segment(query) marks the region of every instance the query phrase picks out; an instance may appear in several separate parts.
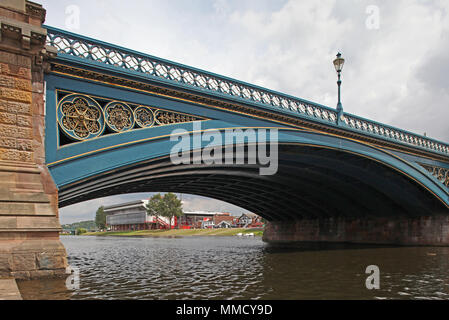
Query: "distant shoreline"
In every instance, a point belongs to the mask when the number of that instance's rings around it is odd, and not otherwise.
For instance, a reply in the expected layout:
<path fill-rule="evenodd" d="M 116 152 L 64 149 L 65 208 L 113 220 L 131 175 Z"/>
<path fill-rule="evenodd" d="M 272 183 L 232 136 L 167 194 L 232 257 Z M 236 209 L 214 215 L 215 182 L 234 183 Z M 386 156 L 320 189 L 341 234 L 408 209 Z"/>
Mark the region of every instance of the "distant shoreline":
<path fill-rule="evenodd" d="M 88 232 L 81 235 L 84 236 L 113 236 L 136 237 L 171 237 L 206 236 L 236 236 L 240 233 L 244 236 L 248 236 L 248 234 L 252 234 L 255 236 L 259 237 L 263 235 L 263 228 L 221 228 L 219 229 L 182 229 L 160 230 L 144 230 L 136 231 L 92 232 Z"/>

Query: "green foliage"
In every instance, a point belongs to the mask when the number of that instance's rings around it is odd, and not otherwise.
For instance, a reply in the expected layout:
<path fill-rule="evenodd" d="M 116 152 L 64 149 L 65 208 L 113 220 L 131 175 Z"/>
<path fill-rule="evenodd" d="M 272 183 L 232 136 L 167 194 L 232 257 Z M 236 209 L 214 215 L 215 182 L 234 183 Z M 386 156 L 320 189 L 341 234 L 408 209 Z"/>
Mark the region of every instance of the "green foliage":
<path fill-rule="evenodd" d="M 88 229 L 86 230 L 92 231 L 96 230 L 96 225 L 94 221 L 92 220 L 88 220 L 90 221 L 85 221 L 77 222 L 70 224 L 66 224 L 62 225 L 63 230 L 70 231 L 68 232 L 75 231 L 77 230 L 75 229 L 81 228 Z"/>
<path fill-rule="evenodd" d="M 106 215 L 104 211 L 104 207 L 102 206 L 98 208 L 96 212 L 95 223 L 98 229 L 105 229 L 106 227 Z"/>
<path fill-rule="evenodd" d="M 174 217 L 179 217 L 183 214 L 182 207 L 182 202 L 178 199 L 176 195 L 172 193 L 167 193 L 163 196 L 159 193 L 151 197 L 146 207 L 148 214 L 156 216 L 160 216 L 167 217 L 170 222 L 170 229 L 171 227 L 171 219 Z"/>
<path fill-rule="evenodd" d="M 83 228 L 79 228 L 77 229 L 76 230 L 76 235 L 80 235 L 87 232 L 87 229 Z"/>
<path fill-rule="evenodd" d="M 148 204 L 146 206 L 147 213 L 150 215 L 155 216 L 157 217 L 161 215 L 160 213 L 163 207 L 162 204 L 162 200 L 163 198 L 160 193 L 153 195 L 149 200 Z"/>

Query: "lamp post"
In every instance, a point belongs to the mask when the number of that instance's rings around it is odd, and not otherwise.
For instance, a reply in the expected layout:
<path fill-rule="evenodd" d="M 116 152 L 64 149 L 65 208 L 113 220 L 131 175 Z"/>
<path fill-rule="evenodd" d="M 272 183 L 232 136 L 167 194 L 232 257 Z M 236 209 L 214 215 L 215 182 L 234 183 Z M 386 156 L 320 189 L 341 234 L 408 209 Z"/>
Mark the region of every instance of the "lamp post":
<path fill-rule="evenodd" d="M 341 73 L 345 60 L 341 57 L 341 53 L 338 53 L 336 58 L 333 62 L 336 71 L 338 75 L 338 79 L 337 83 L 338 87 L 338 99 L 337 108 L 338 118 L 337 122 L 339 122 L 342 114 L 343 114 L 343 108 L 341 102 L 341 95 L 340 91 L 341 83 Z"/>

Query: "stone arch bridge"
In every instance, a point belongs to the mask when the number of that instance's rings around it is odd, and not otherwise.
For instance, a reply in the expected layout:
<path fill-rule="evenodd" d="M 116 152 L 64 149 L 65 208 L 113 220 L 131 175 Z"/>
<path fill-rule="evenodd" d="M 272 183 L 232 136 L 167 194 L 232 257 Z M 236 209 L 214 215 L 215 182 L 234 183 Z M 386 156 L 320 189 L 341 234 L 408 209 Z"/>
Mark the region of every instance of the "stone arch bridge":
<path fill-rule="evenodd" d="M 269 222 L 263 238 L 270 242 L 303 241 L 324 241 L 414 245 L 449 245 L 449 144 L 347 113 L 339 114 L 332 108 L 194 68 L 44 25 L 45 11 L 40 5 L 26 1 L 7 1 L 0 8 L 1 29 L 0 46 L 0 176 L 0 274 L 24 278 L 45 276 L 63 273 L 66 265 L 65 250 L 59 240 L 59 223 L 58 208 L 99 197 L 132 192 L 171 191 L 207 196 L 240 206 L 264 217 Z M 189 135 L 236 132 L 236 142 L 215 141 L 214 150 L 219 154 L 238 143 L 233 157 L 244 159 L 240 163 L 235 159 L 208 164 L 195 160 L 202 148 L 211 145 L 207 139 L 191 145 L 185 150 L 191 159 L 189 163 L 175 164 L 169 155 L 179 142 L 170 138 L 175 129 Z M 253 159 L 250 146 L 262 143 L 260 133 L 266 133 L 266 144 L 276 143 L 276 173 L 268 175 L 259 174 L 263 165 Z"/>

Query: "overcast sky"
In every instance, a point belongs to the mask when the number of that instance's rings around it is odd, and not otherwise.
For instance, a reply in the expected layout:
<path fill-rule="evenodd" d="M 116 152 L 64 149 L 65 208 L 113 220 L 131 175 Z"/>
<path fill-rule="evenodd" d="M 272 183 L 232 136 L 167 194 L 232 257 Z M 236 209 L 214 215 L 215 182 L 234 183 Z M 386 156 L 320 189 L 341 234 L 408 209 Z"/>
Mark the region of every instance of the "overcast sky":
<path fill-rule="evenodd" d="M 189 0 L 92 0 L 86 1 L 38 0 L 47 10 L 46 24 L 157 56 L 217 73 L 333 107 L 336 105 L 336 75 L 332 63 L 336 53 L 340 50 L 346 60 L 342 75 L 342 102 L 345 111 L 370 119 L 429 136 L 445 142 L 449 142 L 449 0 L 397 0 L 393 1 L 355 0 Z M 119 202 L 130 197 L 121 196 L 107 199 L 102 199 L 61 209 L 61 223 L 93 218 L 97 204 Z M 231 211 L 236 214 L 241 213 L 243 209 L 204 198 L 188 197 L 190 209 Z M 138 194 L 132 198 L 147 198 L 148 194 Z"/>

